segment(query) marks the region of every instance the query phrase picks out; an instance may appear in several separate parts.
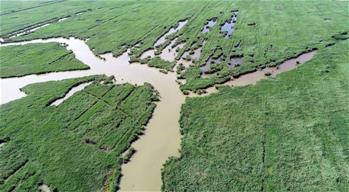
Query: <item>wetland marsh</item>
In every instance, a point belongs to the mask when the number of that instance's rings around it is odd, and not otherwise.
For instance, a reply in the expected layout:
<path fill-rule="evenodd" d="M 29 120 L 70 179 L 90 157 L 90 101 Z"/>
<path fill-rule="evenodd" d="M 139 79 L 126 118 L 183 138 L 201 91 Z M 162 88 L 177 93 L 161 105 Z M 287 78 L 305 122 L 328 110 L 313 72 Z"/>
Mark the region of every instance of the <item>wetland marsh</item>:
<path fill-rule="evenodd" d="M 348 5 L 342 2 L 274 2 L 190 1 L 183 3 L 178 1 L 168 2 L 149 1 L 91 2 L 84 4 L 74 1 L 11 2 L 1 1 L 1 13 L 0 74 L 1 95 L 0 118 L 0 191 L 201 191 L 205 190 L 216 191 L 344 191 L 349 188 L 349 170 L 345 168 L 348 163 L 349 108 L 348 49 Z"/>

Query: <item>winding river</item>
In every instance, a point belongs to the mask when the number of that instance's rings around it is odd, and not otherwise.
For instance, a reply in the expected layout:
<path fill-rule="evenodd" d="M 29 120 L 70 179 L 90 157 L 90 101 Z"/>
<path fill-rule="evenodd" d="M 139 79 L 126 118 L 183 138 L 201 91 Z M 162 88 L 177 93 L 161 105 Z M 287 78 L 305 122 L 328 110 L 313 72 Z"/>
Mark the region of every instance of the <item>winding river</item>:
<path fill-rule="evenodd" d="M 45 43 L 54 42 L 66 44 L 68 49 L 73 51 L 76 58 L 90 67 L 90 70 L 84 70 L 64 72 L 55 72 L 38 75 L 32 75 L 16 78 L 0 79 L 1 93 L 1 104 L 15 100 L 25 96 L 25 94 L 19 90 L 24 86 L 35 83 L 94 75 L 102 74 L 109 75 L 114 75 L 117 83 L 130 83 L 139 85 L 146 82 L 152 84 L 160 94 L 161 100 L 158 102 L 152 117 L 146 127 L 145 134 L 138 140 L 132 144 L 137 151 L 129 163 L 122 165 L 122 176 L 120 185 L 121 191 L 160 191 L 161 185 L 161 170 L 162 166 L 169 157 L 179 155 L 180 142 L 179 121 L 180 109 L 185 100 L 185 97 L 180 90 L 179 86 L 176 82 L 176 73 L 172 72 L 165 74 L 154 68 L 151 68 L 146 65 L 134 64 L 130 64 L 130 59 L 128 55 L 129 50 L 117 58 L 108 53 L 98 57 L 90 50 L 85 41 L 74 38 L 53 38 L 44 40 L 42 39 L 4 44 L 0 44 L 0 46 L 19 45 L 34 43 Z M 232 81 L 234 86 L 253 84 L 259 80 L 265 78 L 264 71 L 261 71 L 242 76 L 240 84 L 238 79 Z M 303 63 L 312 58 L 313 52 L 305 57 L 301 55 L 301 59 L 295 58 L 292 62 L 296 67 L 296 63 Z M 173 60 L 174 56 L 168 50 L 169 60 Z M 290 63 L 286 61 L 285 65 L 289 66 Z M 287 67 L 288 71 L 294 67 Z"/>
<path fill-rule="evenodd" d="M 122 166 L 122 177 L 120 185 L 122 191 L 149 190 L 154 190 L 159 191 L 161 186 L 161 168 L 164 162 L 171 156 L 175 156 L 179 154 L 178 150 L 180 146 L 179 117 L 181 104 L 184 103 L 185 98 L 176 82 L 176 73 L 163 74 L 154 68 L 151 68 L 146 65 L 134 64 L 129 63 L 130 59 L 127 52 L 116 58 L 109 54 L 101 55 L 102 59 L 94 55 L 87 45 L 83 40 L 72 38 L 67 39 L 63 38 L 54 38 L 45 40 L 40 39 L 36 40 L 15 43 L 3 44 L 0 46 L 16 45 L 20 45 L 32 43 L 42 43 L 55 42 L 67 44 L 67 49 L 73 51 L 77 59 L 91 67 L 89 70 L 85 70 L 64 72 L 56 72 L 38 75 L 32 75 L 16 78 L 1 79 L 1 104 L 6 103 L 25 96 L 19 89 L 33 83 L 44 82 L 54 80 L 60 80 L 85 76 L 102 74 L 115 76 L 117 83 L 130 83 L 139 85 L 146 82 L 151 83 L 160 94 L 161 100 L 158 102 L 152 118 L 146 126 L 146 130 L 144 135 L 132 145 L 137 151 L 130 162 Z"/>

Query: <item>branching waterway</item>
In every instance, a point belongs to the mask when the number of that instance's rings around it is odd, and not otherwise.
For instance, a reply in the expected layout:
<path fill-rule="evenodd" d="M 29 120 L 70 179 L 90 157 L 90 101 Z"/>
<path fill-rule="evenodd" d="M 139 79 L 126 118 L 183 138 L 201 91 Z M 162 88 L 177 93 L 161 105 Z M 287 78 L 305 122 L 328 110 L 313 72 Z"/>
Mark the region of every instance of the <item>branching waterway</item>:
<path fill-rule="evenodd" d="M 55 72 L 38 75 L 30 75 L 22 77 L 14 78 L 1 79 L 1 104 L 15 100 L 25 96 L 25 94 L 19 90 L 24 86 L 35 83 L 81 77 L 86 76 L 103 74 L 108 76 L 114 75 L 117 83 L 123 83 L 142 84 L 146 82 L 152 84 L 157 91 L 159 92 L 161 99 L 158 103 L 151 119 L 147 125 L 145 133 L 141 138 L 132 144 L 133 148 L 137 151 L 129 163 L 122 165 L 122 176 L 120 185 L 121 191 L 159 191 L 161 186 L 161 170 L 162 166 L 169 157 L 179 155 L 180 142 L 179 119 L 181 105 L 184 103 L 185 97 L 180 90 L 179 86 L 176 82 L 176 73 L 172 72 L 165 74 L 154 68 L 151 68 L 146 65 L 134 64 L 130 64 L 130 59 L 127 51 L 117 58 L 113 57 L 111 53 L 97 56 L 91 51 L 85 41 L 74 38 L 53 38 L 44 40 L 42 39 L 14 43 L 2 44 L 0 46 L 19 45 L 34 43 L 45 43 L 54 42 L 66 44 L 68 50 L 72 50 L 76 58 L 90 67 L 90 70 L 83 70 L 63 72 Z M 234 86 L 253 84 L 259 80 L 265 78 L 264 71 L 258 71 L 241 77 L 241 83 L 238 78 L 232 81 Z M 286 71 L 292 69 L 298 59 L 302 63 L 312 58 L 314 54 L 308 52 L 305 56 L 301 56 L 292 60 L 291 65 L 289 61 L 284 62 L 285 66 L 281 65 L 280 72 Z M 169 55 L 171 62 L 174 58 L 172 53 L 163 54 L 163 58 Z M 271 75 L 278 74 L 276 72 Z"/>
<path fill-rule="evenodd" d="M 146 82 L 151 83 L 160 94 L 161 100 L 158 102 L 152 118 L 147 125 L 145 133 L 140 139 L 136 141 L 132 146 L 138 151 L 132 158 L 131 162 L 122 166 L 121 190 L 160 190 L 161 184 L 161 168 L 164 162 L 171 156 L 178 156 L 178 150 L 180 146 L 179 117 L 181 104 L 183 103 L 185 98 L 176 82 L 176 73 L 163 74 L 154 68 L 151 68 L 146 65 L 132 64 L 128 63 L 130 59 L 127 52 L 116 58 L 109 54 L 100 55 L 102 58 L 96 57 L 83 40 L 72 38 L 67 39 L 61 38 L 54 38 L 45 40 L 35 40 L 1 45 L 1 46 L 16 45 L 20 45 L 32 43 L 42 43 L 55 42 L 67 44 L 67 49 L 73 51 L 77 59 L 90 66 L 89 70 L 62 72 L 56 72 L 39 75 L 32 75 L 16 78 L 1 79 L 2 98 L 1 103 L 6 103 L 25 96 L 19 89 L 25 86 L 34 83 L 44 82 L 54 80 L 60 80 L 85 76 L 102 74 L 115 76 L 117 83 L 123 83 L 142 84 Z"/>

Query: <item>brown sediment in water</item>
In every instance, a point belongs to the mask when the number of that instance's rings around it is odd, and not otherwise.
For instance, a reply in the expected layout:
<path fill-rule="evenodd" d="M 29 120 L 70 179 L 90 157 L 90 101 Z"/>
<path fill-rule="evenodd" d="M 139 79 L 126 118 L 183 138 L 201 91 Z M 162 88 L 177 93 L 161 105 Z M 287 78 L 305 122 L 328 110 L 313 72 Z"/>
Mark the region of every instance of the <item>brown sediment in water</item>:
<path fill-rule="evenodd" d="M 154 49 L 150 49 L 146 51 L 142 53 L 142 54 L 140 58 L 141 59 L 151 58 L 155 57 L 155 50 Z"/>
<path fill-rule="evenodd" d="M 289 71 L 293 69 L 297 68 L 297 66 L 306 62 L 310 60 L 315 56 L 316 52 L 316 50 L 311 50 L 313 51 L 303 53 L 294 58 L 293 58 L 286 60 L 276 67 L 268 67 L 261 70 L 254 71 L 240 76 L 237 78 L 233 78 L 230 80 L 220 85 L 234 86 L 238 86 L 255 85 L 257 82 L 268 78 L 268 76 L 275 77 L 279 74 L 285 72 Z M 194 96 L 205 96 L 209 94 L 219 91 L 213 86 L 206 89 L 204 89 L 204 93 L 200 94 L 198 94 L 190 92 L 189 96 L 193 97 Z"/>
<path fill-rule="evenodd" d="M 45 82 L 53 80 L 60 80 L 99 74 L 112 75 L 116 76 L 116 83 L 127 83 L 138 84 L 148 83 L 152 84 L 159 93 L 161 98 L 156 107 L 151 118 L 146 126 L 144 134 L 131 145 L 137 152 L 132 157 L 130 162 L 122 165 L 122 175 L 120 183 L 120 187 L 121 191 L 159 191 L 161 187 L 161 170 L 162 166 L 169 157 L 179 155 L 180 142 L 179 119 L 181 105 L 184 103 L 185 97 L 180 90 L 176 80 L 176 73 L 170 73 L 166 75 L 153 68 L 144 65 L 134 64 L 130 65 L 129 60 L 128 51 L 116 58 L 110 53 L 102 55 L 99 57 L 95 56 L 83 40 L 72 38 L 67 39 L 63 38 L 52 38 L 44 40 L 42 39 L 23 42 L 13 43 L 18 45 L 30 43 L 42 43 L 55 42 L 67 44 L 67 49 L 73 51 L 77 59 L 91 67 L 89 70 L 62 72 L 56 72 L 39 75 L 32 75 L 16 78 L 0 79 L 0 83 L 2 91 L 1 96 L 1 103 L 3 104 L 25 96 L 19 89 L 33 83 Z M 241 86 L 255 83 L 260 80 L 266 78 L 265 73 L 273 69 L 268 68 L 248 74 L 247 74 L 226 83 L 226 85 Z M 315 53 L 314 51 L 300 55 L 298 58 L 288 60 L 279 66 L 279 70 L 272 71 L 271 75 L 274 76 L 282 72 L 290 70 L 296 67 L 297 63 L 303 63 L 311 59 Z M 212 87 L 206 90 L 207 94 L 216 92 L 216 88 Z M 196 93 L 188 96 L 198 96 Z M 8 46 L 4 44 L 0 46 Z"/>
<path fill-rule="evenodd" d="M 90 66 L 89 70 L 62 72 L 56 72 L 39 75 L 32 75 L 16 78 L 1 79 L 0 82 L 2 90 L 1 95 L 2 98 L 1 103 L 3 104 L 25 96 L 19 89 L 33 83 L 45 82 L 53 80 L 60 80 L 80 77 L 92 75 L 104 74 L 108 76 L 114 75 L 117 83 L 130 83 L 140 85 L 144 83 L 151 83 L 159 93 L 161 98 L 156 107 L 151 118 L 146 126 L 144 134 L 136 141 L 131 146 L 137 150 L 129 163 L 122 165 L 122 172 L 123 176 L 120 184 L 121 190 L 129 191 L 144 190 L 159 191 L 161 187 L 161 167 L 170 156 L 177 156 L 180 145 L 179 118 L 180 108 L 185 99 L 176 82 L 176 73 L 170 73 L 166 75 L 153 68 L 143 65 L 129 63 L 128 51 L 116 58 L 110 53 L 101 55 L 102 59 L 94 55 L 84 41 L 74 38 L 67 39 L 63 38 L 53 38 L 44 40 L 43 39 L 7 44 L 2 44 L 1 46 L 28 44 L 29 43 L 42 43 L 55 42 L 67 44 L 67 49 L 72 50 L 78 60 Z"/>
<path fill-rule="evenodd" d="M 180 59 L 179 59 L 178 63 L 182 63 L 185 68 L 187 68 L 195 62 L 199 60 L 201 55 L 203 46 L 206 44 L 206 41 L 203 41 L 201 46 L 194 50 L 192 55 L 189 51 L 184 52 Z"/>
<path fill-rule="evenodd" d="M 177 49 L 179 49 L 183 48 L 185 44 L 183 43 L 176 44 L 177 42 L 177 38 L 175 38 L 163 49 L 159 55 L 161 59 L 171 62 L 175 61 L 175 60 L 177 56 Z M 147 50 L 141 54 L 140 59 L 147 59 L 154 58 L 156 54 L 155 52 L 155 48 L 152 48 Z"/>
<path fill-rule="evenodd" d="M 166 61 L 172 62 L 175 61 L 175 60 L 177 56 L 177 51 L 175 50 L 183 48 L 184 45 L 186 45 L 182 43 L 175 46 L 175 44 L 177 40 L 178 39 L 173 39 L 175 40 L 172 40 L 170 44 L 163 49 L 160 55 L 160 58 Z"/>

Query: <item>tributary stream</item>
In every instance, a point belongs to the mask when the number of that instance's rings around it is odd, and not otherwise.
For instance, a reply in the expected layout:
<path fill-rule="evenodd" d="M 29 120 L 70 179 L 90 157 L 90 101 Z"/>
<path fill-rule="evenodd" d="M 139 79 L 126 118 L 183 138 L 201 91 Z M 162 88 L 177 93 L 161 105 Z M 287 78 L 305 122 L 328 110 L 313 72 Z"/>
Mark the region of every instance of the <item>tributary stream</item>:
<path fill-rule="evenodd" d="M 137 150 L 129 163 L 122 165 L 121 191 L 160 191 L 161 185 L 161 169 L 166 160 L 171 156 L 179 156 L 180 143 L 179 118 L 181 105 L 185 102 L 185 97 L 180 90 L 179 86 L 176 82 L 176 73 L 172 72 L 165 74 L 154 68 L 151 68 L 146 65 L 134 64 L 129 63 L 130 59 L 127 52 L 116 58 L 109 54 L 99 55 L 103 58 L 96 57 L 83 40 L 72 38 L 52 38 L 45 40 L 41 39 L 14 43 L 2 44 L 0 46 L 16 45 L 20 45 L 32 43 L 42 43 L 55 42 L 67 44 L 67 49 L 73 51 L 76 58 L 90 67 L 90 70 L 83 70 L 64 72 L 55 72 L 38 75 L 30 75 L 22 77 L 1 79 L 1 104 L 15 100 L 25 96 L 25 94 L 19 90 L 24 86 L 35 83 L 94 75 L 103 74 L 108 76 L 114 75 L 117 83 L 130 83 L 139 85 L 147 82 L 153 85 L 156 90 L 159 91 L 161 99 L 158 103 L 151 119 L 146 127 L 145 134 L 138 140 L 131 145 Z M 251 82 L 245 84 L 253 84 L 257 81 L 264 78 L 264 74 L 259 78 L 251 78 Z M 311 59 L 312 55 L 307 60 Z"/>

